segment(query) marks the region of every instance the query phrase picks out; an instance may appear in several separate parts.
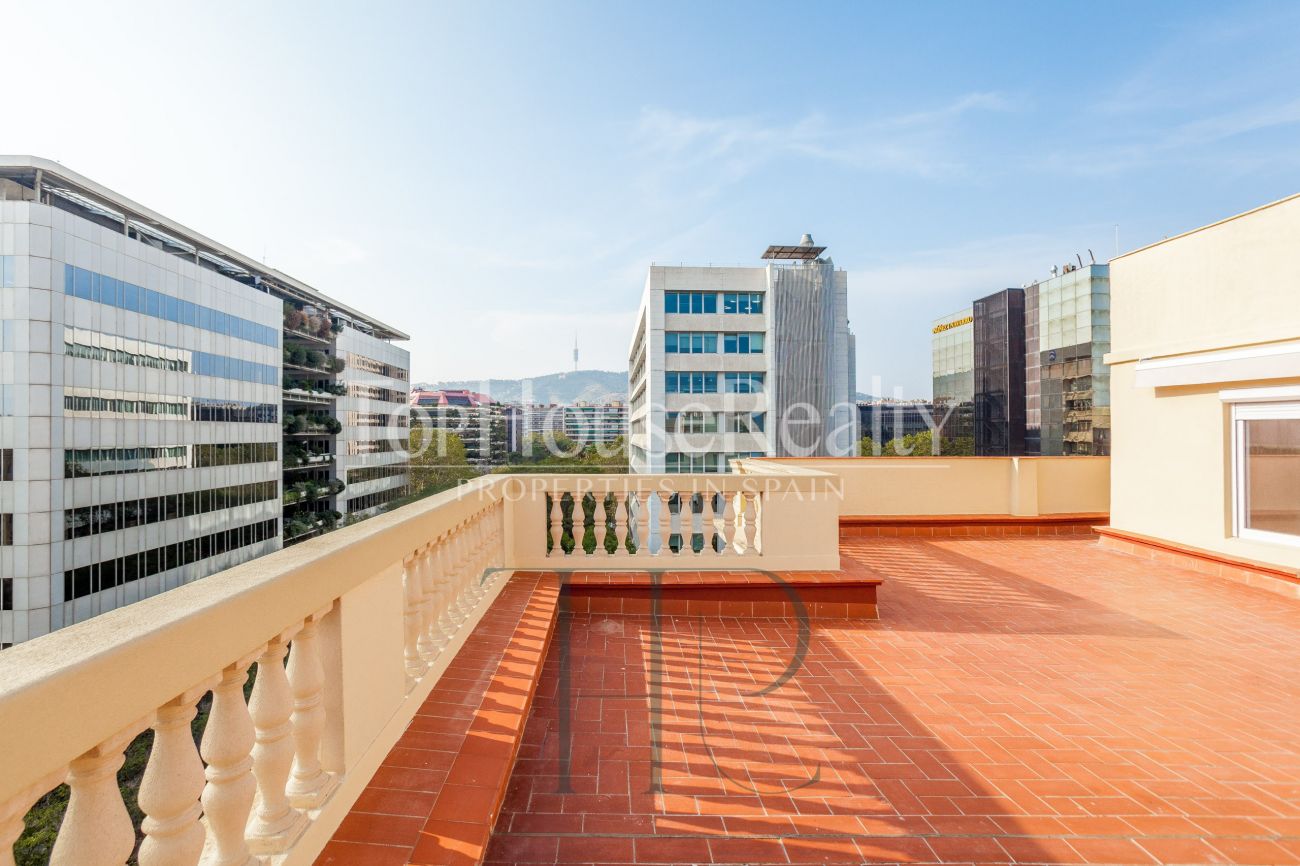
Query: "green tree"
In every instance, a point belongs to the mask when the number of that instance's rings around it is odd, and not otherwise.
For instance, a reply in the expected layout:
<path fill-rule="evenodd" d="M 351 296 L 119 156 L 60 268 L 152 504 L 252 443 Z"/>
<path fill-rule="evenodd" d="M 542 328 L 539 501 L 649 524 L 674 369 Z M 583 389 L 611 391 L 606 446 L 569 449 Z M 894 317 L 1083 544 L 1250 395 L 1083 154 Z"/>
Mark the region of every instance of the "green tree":
<path fill-rule="evenodd" d="M 411 455 L 409 469 L 410 489 L 412 495 L 423 495 L 451 488 L 460 482 L 475 477 L 477 473 L 468 460 L 464 442 L 457 434 L 424 425 L 416 425 L 410 429 L 408 446 Z"/>
<path fill-rule="evenodd" d="M 564 472 L 619 473 L 629 471 L 626 444 L 622 436 L 602 445 L 592 444 L 584 447 L 562 433 L 548 434 L 531 434 L 522 452 L 511 454 L 509 463 L 494 470 L 499 473 L 535 472 Z"/>
<path fill-rule="evenodd" d="M 936 451 L 936 443 L 932 430 L 926 430 L 899 438 L 892 439 L 880 446 L 878 455 L 876 443 L 869 437 L 863 437 L 859 445 L 859 455 L 864 456 L 883 456 L 887 457 L 902 456 L 942 456 L 946 457 L 963 456 L 973 456 L 975 452 L 973 437 L 939 438 Z"/>

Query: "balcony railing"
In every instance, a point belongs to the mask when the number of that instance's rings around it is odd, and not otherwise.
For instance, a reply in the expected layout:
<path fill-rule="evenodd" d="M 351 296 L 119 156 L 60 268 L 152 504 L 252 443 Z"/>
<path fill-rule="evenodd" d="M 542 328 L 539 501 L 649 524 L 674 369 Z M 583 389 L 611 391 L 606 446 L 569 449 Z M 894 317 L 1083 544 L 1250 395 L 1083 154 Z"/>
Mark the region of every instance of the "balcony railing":
<path fill-rule="evenodd" d="M 838 493 L 834 474 L 745 460 L 733 476 L 596 476 L 588 475 L 492 476 L 80 623 L 0 653 L 0 866 L 13 863 L 10 853 L 33 803 L 64 781 L 71 798 L 50 859 L 57 866 L 119 866 L 130 856 L 137 836 L 115 779 L 128 744 L 150 727 L 154 738 L 137 800 L 144 814 L 140 864 L 241 864 L 260 856 L 285 865 L 312 862 L 503 584 L 505 570 L 703 568 L 831 570 L 838 567 Z M 564 502 L 568 501 L 571 540 L 576 525 L 594 544 L 563 543 Z M 210 693 L 209 716 L 197 746 L 190 725 Z M 256 674 L 250 697 L 244 700 L 250 671 Z M 595 519 L 597 501 L 605 507 L 606 520 Z"/>

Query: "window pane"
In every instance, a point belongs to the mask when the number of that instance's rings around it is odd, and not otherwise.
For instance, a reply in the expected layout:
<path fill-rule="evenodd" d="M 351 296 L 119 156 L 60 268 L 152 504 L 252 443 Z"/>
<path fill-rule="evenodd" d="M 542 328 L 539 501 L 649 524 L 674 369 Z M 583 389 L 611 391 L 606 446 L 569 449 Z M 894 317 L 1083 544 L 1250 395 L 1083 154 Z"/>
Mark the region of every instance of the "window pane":
<path fill-rule="evenodd" d="M 1248 480 L 1246 493 L 1245 524 L 1248 528 L 1300 536 L 1300 464 L 1300 420 L 1295 419 L 1245 420 Z"/>

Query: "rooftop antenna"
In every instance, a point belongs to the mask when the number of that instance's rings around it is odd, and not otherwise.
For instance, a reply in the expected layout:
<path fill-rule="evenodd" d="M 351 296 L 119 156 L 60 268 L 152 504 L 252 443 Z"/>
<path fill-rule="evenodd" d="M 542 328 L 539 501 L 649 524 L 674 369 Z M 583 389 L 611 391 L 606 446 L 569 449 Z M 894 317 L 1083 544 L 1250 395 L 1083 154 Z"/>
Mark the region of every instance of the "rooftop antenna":
<path fill-rule="evenodd" d="M 1091 249 L 1089 248 L 1090 257 L 1091 261 L 1091 262 L 1094 266 L 1096 263 L 1095 255 Z"/>
<path fill-rule="evenodd" d="M 1082 259 L 1080 254 L 1076 253 L 1076 259 L 1078 260 L 1079 268 L 1082 269 L 1083 265 Z"/>

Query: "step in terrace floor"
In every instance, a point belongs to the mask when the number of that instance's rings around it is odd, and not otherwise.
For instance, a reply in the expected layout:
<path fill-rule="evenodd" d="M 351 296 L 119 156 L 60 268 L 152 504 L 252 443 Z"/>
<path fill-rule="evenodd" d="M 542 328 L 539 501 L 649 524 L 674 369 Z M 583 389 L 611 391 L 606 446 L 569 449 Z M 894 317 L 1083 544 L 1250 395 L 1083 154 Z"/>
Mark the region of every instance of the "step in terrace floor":
<path fill-rule="evenodd" d="M 848 537 L 842 543 L 846 574 L 881 578 L 879 618 L 661 615 L 592 609 L 555 617 L 524 727 L 501 726 L 519 736 L 517 753 L 487 842 L 483 814 L 436 819 L 439 796 L 415 789 L 454 767 L 460 754 L 448 748 L 398 760 L 423 762 L 432 776 L 378 775 L 330 849 L 354 834 L 342 863 L 469 863 L 482 856 L 491 864 L 775 863 L 1300 864 L 1300 603 L 1197 572 L 1101 549 L 1085 534 L 1051 537 Z M 518 574 L 506 592 L 534 596 L 544 577 Z M 390 823 L 390 810 L 415 820 Z"/>

